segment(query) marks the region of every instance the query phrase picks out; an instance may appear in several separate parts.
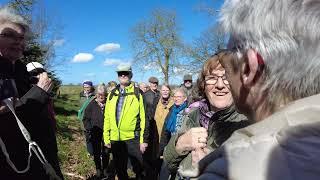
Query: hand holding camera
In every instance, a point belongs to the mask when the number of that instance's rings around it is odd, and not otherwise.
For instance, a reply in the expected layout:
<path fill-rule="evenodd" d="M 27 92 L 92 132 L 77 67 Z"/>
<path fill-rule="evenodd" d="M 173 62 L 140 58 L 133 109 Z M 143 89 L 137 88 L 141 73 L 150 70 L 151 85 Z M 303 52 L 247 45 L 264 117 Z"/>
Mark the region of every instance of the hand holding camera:
<path fill-rule="evenodd" d="M 47 72 L 43 72 L 36 77 L 39 79 L 36 85 L 45 91 L 49 93 L 50 93 L 53 87 L 53 84 L 51 78 L 49 78 Z"/>

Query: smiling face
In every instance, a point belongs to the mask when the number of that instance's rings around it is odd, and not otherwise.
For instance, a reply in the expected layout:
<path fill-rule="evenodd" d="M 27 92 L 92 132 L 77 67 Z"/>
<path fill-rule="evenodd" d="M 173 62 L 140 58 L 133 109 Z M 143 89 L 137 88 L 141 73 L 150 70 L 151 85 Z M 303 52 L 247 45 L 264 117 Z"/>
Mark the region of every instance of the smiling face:
<path fill-rule="evenodd" d="M 5 58 L 11 61 L 15 62 L 15 61 L 23 56 L 23 52 L 25 47 L 25 31 L 23 27 L 17 24 L 8 22 L 7 22 L 0 24 L 0 55 Z"/>
<path fill-rule="evenodd" d="M 205 94 L 213 110 L 217 111 L 218 110 L 224 109 L 232 105 L 233 104 L 233 100 L 232 95 L 230 91 L 229 83 L 226 78 L 225 75 L 225 70 L 218 69 L 214 69 L 211 73 L 206 76 L 205 77 Z"/>
<path fill-rule="evenodd" d="M 161 96 L 164 100 L 165 99 L 169 98 L 170 94 L 170 89 L 166 86 L 163 85 L 161 88 L 161 92 L 160 90 Z"/>
<path fill-rule="evenodd" d="M 187 99 L 186 94 L 181 90 L 177 89 L 174 94 L 173 99 L 174 100 L 174 104 L 178 106 L 184 103 Z"/>

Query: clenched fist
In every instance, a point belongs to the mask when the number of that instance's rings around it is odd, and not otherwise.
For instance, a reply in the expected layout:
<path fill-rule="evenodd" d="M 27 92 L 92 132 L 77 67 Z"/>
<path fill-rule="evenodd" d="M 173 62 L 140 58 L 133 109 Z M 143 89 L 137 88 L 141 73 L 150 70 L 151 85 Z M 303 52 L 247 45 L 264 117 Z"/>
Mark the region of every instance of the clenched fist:
<path fill-rule="evenodd" d="M 176 144 L 176 150 L 179 154 L 183 154 L 187 151 L 192 151 L 199 148 L 203 148 L 206 147 L 208 134 L 206 129 L 202 127 L 195 127 L 197 128 L 192 128 L 178 138 L 178 140 Z"/>

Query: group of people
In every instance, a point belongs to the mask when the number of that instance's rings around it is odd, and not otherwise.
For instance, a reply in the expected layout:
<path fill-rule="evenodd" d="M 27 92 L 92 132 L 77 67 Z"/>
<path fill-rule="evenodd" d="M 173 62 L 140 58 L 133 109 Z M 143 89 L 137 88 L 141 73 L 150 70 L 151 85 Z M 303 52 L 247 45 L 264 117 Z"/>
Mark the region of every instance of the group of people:
<path fill-rule="evenodd" d="M 131 81 L 133 74 L 131 66 L 122 64 L 117 67 L 118 83 L 113 82 L 97 86 L 94 95 L 92 82 L 85 80 L 82 96 L 86 105 L 79 113 L 84 126 L 88 150 L 93 156 L 99 178 L 112 178 L 116 174 L 119 180 L 128 179 L 127 168 L 130 163 L 137 179 L 212 179 L 216 180 L 229 179 L 263 180 L 294 179 L 318 180 L 320 176 L 320 108 L 320 32 L 318 28 L 320 24 L 320 2 L 316 0 L 270 0 L 266 1 L 256 0 L 226 0 L 222 6 L 220 22 L 222 27 L 229 36 L 227 49 L 222 50 L 213 55 L 204 63 L 196 83 L 186 76 L 183 85 L 171 91 L 171 87 L 165 83 L 158 88 L 159 82 L 155 77 L 149 77 L 149 89 L 141 85 L 141 89 Z M 56 143 L 53 129 L 47 111 L 51 81 L 44 72 L 37 75 L 38 81 L 32 85 L 25 67 L 19 59 L 22 55 L 24 44 L 24 35 L 27 31 L 26 24 L 21 19 L 0 10 L 0 46 L 1 98 L 0 119 L 4 122 L 0 132 L 2 153 L 0 155 L 0 176 L 6 179 L 63 179 L 58 163 Z M 31 155 L 31 168 L 22 172 L 28 161 L 28 145 L 19 129 L 15 118 L 5 104 L 8 98 L 13 99 L 17 114 L 41 149 L 48 162 L 44 162 Z M 10 94 L 2 89 L 13 89 L 15 93 Z M 112 162 L 108 157 L 112 153 Z"/>

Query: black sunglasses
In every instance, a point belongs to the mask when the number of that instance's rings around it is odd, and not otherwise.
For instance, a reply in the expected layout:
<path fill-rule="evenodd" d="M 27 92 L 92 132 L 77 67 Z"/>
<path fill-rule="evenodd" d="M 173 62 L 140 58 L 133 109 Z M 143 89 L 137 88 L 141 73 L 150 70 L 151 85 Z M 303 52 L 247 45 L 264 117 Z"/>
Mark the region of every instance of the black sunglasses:
<path fill-rule="evenodd" d="M 130 74 L 130 72 L 126 71 L 120 71 L 119 73 L 118 71 L 118 76 L 129 76 Z"/>

